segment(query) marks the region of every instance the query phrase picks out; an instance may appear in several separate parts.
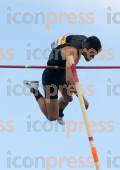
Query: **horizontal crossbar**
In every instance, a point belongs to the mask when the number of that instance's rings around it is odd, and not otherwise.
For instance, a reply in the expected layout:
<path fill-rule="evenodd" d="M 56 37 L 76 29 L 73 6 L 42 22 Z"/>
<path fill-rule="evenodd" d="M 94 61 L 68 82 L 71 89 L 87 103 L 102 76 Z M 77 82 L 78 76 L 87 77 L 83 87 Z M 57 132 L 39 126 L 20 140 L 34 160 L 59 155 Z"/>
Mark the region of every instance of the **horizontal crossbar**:
<path fill-rule="evenodd" d="M 23 68 L 34 69 L 43 69 L 47 68 L 58 69 L 66 69 L 64 67 L 54 66 L 34 66 L 30 65 L 32 66 L 28 65 L 0 65 L 0 68 L 9 68 L 7 69 L 12 68 L 17 68 L 15 69 L 19 68 Z M 120 69 L 120 66 L 76 66 L 77 69 Z"/>

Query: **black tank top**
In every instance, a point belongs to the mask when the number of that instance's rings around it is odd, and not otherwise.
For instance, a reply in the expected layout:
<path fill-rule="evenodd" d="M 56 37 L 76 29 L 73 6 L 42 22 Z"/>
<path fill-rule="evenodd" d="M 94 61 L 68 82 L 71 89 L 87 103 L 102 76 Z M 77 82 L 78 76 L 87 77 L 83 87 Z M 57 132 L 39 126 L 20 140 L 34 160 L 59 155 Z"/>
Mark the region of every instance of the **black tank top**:
<path fill-rule="evenodd" d="M 55 42 L 54 41 L 51 45 L 52 51 L 50 54 L 47 64 L 49 66 L 56 66 L 54 65 L 58 66 L 65 67 L 66 63 L 66 61 L 65 57 L 61 55 L 61 48 L 62 48 L 66 46 L 70 46 L 74 47 L 78 49 L 78 54 L 79 52 L 79 50 L 82 49 L 82 45 L 83 41 L 84 41 L 88 38 L 86 36 L 80 35 L 71 35 L 67 36 L 64 36 L 59 39 Z"/>

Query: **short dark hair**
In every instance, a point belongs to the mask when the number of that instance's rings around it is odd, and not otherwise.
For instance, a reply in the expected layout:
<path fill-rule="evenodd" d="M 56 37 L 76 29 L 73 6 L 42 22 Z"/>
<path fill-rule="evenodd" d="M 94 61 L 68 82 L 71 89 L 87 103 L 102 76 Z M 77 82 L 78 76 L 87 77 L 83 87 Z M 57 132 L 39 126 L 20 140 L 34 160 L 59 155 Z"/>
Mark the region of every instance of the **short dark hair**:
<path fill-rule="evenodd" d="M 87 38 L 87 40 L 89 48 L 93 48 L 94 49 L 98 52 L 100 52 L 98 51 L 102 49 L 102 47 L 101 42 L 99 38 L 95 36 L 91 36 Z"/>

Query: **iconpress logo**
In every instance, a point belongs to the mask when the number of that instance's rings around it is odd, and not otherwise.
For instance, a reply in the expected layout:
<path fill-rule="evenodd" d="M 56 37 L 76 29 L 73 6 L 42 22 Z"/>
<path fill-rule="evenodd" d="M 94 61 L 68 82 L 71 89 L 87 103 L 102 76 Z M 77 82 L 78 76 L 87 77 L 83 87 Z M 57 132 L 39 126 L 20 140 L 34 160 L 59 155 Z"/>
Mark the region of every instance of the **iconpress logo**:
<path fill-rule="evenodd" d="M 120 10 L 118 11 L 114 10 L 110 5 L 108 8 L 107 6 L 107 24 L 110 24 L 108 25 L 113 24 L 118 24 L 116 25 L 120 24 Z"/>
<path fill-rule="evenodd" d="M 28 25 L 32 24 L 37 25 L 44 25 L 44 27 L 47 32 L 51 31 L 52 27 L 58 25 L 59 27 L 63 25 L 64 24 L 72 25 L 79 24 L 89 24 L 87 25 L 94 24 L 96 21 L 96 13 L 95 15 L 94 11 L 89 11 L 71 12 L 73 11 L 67 12 L 60 12 L 50 11 L 46 13 L 42 11 L 35 12 L 33 11 L 24 11 L 22 10 L 16 11 L 13 7 L 9 6 L 6 11 L 6 14 L 7 24 L 11 25 L 14 24 L 19 25 L 21 24 L 26 25 L 24 24 Z"/>

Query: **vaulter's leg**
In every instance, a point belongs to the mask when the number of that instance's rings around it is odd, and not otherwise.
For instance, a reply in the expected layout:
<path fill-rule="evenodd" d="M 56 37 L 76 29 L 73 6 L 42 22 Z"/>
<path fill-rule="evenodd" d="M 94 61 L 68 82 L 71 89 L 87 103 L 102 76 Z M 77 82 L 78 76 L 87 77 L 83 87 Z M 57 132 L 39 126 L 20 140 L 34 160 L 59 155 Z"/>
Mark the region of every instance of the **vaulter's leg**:
<path fill-rule="evenodd" d="M 54 96 L 53 92 L 51 93 L 51 91 L 47 91 L 52 88 L 48 86 L 45 87 L 45 92 L 46 94 L 44 98 L 43 95 L 39 92 L 38 88 L 39 86 L 39 82 L 37 81 L 24 81 L 24 84 L 28 87 L 35 97 L 41 110 L 48 120 L 52 121 L 57 120 L 57 119 L 59 115 L 59 103 L 57 98 L 56 97 L 51 99 L 50 96 L 51 94 L 52 96 L 53 98 L 53 94 Z"/>

